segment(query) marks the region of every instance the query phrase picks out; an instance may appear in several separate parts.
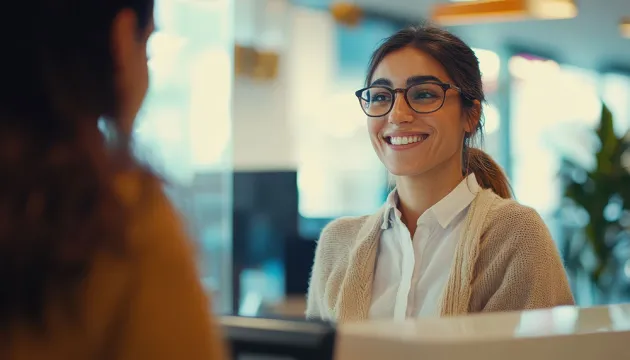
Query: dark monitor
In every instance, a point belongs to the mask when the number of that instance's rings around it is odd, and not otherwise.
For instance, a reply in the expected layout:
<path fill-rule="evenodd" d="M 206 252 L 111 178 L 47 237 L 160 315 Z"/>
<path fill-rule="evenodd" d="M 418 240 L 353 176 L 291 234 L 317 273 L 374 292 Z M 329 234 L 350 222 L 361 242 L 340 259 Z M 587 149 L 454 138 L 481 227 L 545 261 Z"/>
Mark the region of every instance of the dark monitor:
<path fill-rule="evenodd" d="M 223 331 L 229 345 L 234 360 L 333 360 L 336 331 L 334 325 L 324 322 L 289 319 L 260 318 L 233 316 L 225 316 L 220 318 Z"/>

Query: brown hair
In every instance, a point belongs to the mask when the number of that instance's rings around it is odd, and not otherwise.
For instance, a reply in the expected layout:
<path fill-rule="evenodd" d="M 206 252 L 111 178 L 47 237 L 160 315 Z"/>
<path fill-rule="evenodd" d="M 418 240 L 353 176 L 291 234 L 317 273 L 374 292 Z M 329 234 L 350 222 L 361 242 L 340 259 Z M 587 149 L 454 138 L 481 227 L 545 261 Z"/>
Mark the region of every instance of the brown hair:
<path fill-rule="evenodd" d="M 471 134 L 466 134 L 464 142 L 463 165 L 465 174 L 474 173 L 481 187 L 491 190 L 503 198 L 511 198 L 512 194 L 509 180 L 499 165 L 487 154 L 478 148 L 471 148 L 471 142 L 476 138 L 483 143 L 483 114 L 477 103 L 485 102 L 482 80 L 478 59 L 472 49 L 459 38 L 448 31 L 429 25 L 414 26 L 403 29 L 386 39 L 374 52 L 370 60 L 366 80 L 366 86 L 370 85 L 375 69 L 387 55 L 397 50 L 411 46 L 428 54 L 442 64 L 454 83 L 462 90 L 461 95 L 462 104 L 472 122 L 477 119 L 475 131 Z"/>
<path fill-rule="evenodd" d="M 2 79 L 0 95 L 0 329 L 16 321 L 22 321 L 36 325 L 44 325 L 46 303 L 52 292 L 66 295 L 74 293 L 89 270 L 96 252 L 100 250 L 121 252 L 125 247 L 127 223 L 125 207 L 116 195 L 112 179 L 124 168 L 136 168 L 150 177 L 152 172 L 142 169 L 133 158 L 128 141 L 116 116 L 119 110 L 118 95 L 114 81 L 116 73 L 111 51 L 111 25 L 122 9 L 132 9 L 137 16 L 139 33 L 146 33 L 153 17 L 153 0 L 56 0 L 52 1 L 17 1 L 11 6 L 12 20 L 0 23 L 0 32 L 11 35 L 3 38 Z M 101 119 L 116 140 L 108 143 L 98 127 Z"/>
<path fill-rule="evenodd" d="M 474 173 L 478 183 L 482 188 L 491 189 L 496 194 L 503 198 L 507 199 L 512 198 L 512 190 L 506 175 L 499 165 L 495 161 L 492 157 L 483 151 L 477 148 L 468 148 L 465 150 L 464 161 L 464 168 L 466 173 Z"/>

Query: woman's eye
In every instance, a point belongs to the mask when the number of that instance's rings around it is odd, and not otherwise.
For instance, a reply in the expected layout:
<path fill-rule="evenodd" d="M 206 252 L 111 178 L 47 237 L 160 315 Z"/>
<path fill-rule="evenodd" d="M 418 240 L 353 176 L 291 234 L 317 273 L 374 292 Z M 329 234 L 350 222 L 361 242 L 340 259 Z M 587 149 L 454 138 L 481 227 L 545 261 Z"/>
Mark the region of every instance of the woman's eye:
<path fill-rule="evenodd" d="M 414 95 L 414 98 L 419 99 L 426 99 L 435 97 L 435 95 L 429 92 L 419 92 Z"/>

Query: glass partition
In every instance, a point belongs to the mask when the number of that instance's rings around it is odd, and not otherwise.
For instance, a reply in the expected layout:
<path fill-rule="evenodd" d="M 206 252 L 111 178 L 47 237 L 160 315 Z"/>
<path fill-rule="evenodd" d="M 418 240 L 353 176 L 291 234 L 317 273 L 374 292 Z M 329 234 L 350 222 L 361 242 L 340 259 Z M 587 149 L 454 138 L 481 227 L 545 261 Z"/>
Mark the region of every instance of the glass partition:
<path fill-rule="evenodd" d="M 554 230 L 554 213 L 560 204 L 562 192 L 558 175 L 562 156 L 572 155 L 575 160 L 583 162 L 586 167 L 593 161 L 589 148 L 584 146 L 598 121 L 601 108 L 601 103 L 598 91 L 598 78 L 596 73 L 574 67 L 562 66 L 554 61 L 527 55 L 519 55 L 511 58 L 509 62 L 509 69 L 512 80 L 512 112 L 511 140 L 513 156 L 514 186 L 515 194 L 519 201 L 538 210 L 549 226 Z M 581 142 L 574 139 L 586 139 Z"/>
<path fill-rule="evenodd" d="M 156 31 L 149 42 L 149 61 L 151 83 L 146 101 L 136 123 L 135 136 L 138 156 L 149 163 L 166 179 L 168 195 L 184 216 L 198 255 L 202 279 L 207 291 L 212 294 L 215 312 L 228 312 L 231 308 L 231 220 L 232 216 L 231 113 L 233 38 L 232 40 L 232 0 L 198 1 L 172 0 L 156 0 L 155 20 Z"/>
<path fill-rule="evenodd" d="M 472 48 L 478 59 L 482 77 L 483 87 L 487 101 L 483 105 L 484 136 L 482 144 L 472 144 L 475 145 L 482 145 L 482 148 L 497 161 L 501 160 L 500 154 L 503 150 L 501 147 L 501 121 L 500 112 L 498 107 L 499 75 L 502 70 L 499 55 L 492 51 L 484 49 Z"/>

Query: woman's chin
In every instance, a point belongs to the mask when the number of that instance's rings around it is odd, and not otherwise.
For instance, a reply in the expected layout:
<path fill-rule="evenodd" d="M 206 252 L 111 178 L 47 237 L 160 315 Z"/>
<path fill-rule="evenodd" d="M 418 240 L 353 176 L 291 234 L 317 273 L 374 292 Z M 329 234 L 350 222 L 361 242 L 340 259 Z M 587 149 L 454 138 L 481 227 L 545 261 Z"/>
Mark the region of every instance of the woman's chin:
<path fill-rule="evenodd" d="M 391 167 L 387 167 L 389 172 L 393 175 L 399 177 L 413 177 L 421 175 L 427 171 L 424 167 L 420 168 L 419 167 L 413 168 L 411 168 L 407 166 L 389 166 Z"/>

